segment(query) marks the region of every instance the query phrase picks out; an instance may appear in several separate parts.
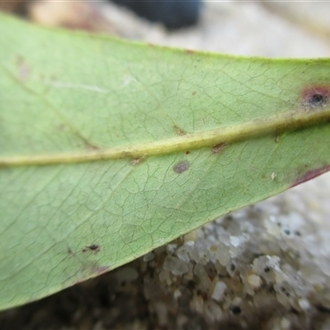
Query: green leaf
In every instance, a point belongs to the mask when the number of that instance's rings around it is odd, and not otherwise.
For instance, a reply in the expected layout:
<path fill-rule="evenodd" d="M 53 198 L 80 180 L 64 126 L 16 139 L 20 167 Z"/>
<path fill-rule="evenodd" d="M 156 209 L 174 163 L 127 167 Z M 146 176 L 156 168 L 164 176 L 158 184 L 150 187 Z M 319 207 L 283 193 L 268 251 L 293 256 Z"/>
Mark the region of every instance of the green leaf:
<path fill-rule="evenodd" d="M 4 309 L 38 299 L 124 264 L 167 242 L 235 209 L 269 197 L 328 170 L 330 162 L 330 126 L 330 60 L 274 60 L 259 58 L 243 58 L 164 48 L 112 39 L 108 37 L 44 29 L 1 15 L 0 49 L 0 180 L 0 308 Z"/>

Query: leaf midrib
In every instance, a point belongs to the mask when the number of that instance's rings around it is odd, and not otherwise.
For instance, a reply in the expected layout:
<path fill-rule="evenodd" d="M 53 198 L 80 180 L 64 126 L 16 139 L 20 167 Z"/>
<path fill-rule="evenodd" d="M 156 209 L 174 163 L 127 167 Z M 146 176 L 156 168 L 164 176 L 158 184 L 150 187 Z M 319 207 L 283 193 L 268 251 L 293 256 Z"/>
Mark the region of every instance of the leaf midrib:
<path fill-rule="evenodd" d="M 61 153 L 20 156 L 4 156 L 0 157 L 0 167 L 22 166 L 45 165 L 80 163 L 104 160 L 125 159 L 137 159 L 150 156 L 164 155 L 183 151 L 215 146 L 222 143 L 231 143 L 251 138 L 255 138 L 275 133 L 278 134 L 284 131 L 288 131 L 312 126 L 318 124 L 326 123 L 330 118 L 330 107 L 309 108 L 301 106 L 301 108 L 293 111 L 286 112 L 264 119 L 257 119 L 243 123 L 218 128 L 218 129 L 188 134 L 163 140 L 106 149 L 87 150 L 83 152 Z"/>

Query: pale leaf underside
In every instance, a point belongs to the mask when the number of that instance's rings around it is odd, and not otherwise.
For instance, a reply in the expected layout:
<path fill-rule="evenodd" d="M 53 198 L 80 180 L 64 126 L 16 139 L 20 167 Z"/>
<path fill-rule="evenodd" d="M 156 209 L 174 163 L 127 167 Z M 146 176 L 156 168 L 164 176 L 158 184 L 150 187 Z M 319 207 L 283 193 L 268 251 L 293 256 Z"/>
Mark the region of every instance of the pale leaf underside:
<path fill-rule="evenodd" d="M 0 225 L 0 307 L 4 309 L 43 297 L 64 288 L 117 267 L 228 212 L 278 193 L 329 169 L 330 160 L 329 127 L 330 66 L 328 60 L 285 60 L 253 59 L 181 51 L 130 43 L 99 36 L 48 30 L 1 16 L 0 46 L 7 51 L 0 52 Z"/>

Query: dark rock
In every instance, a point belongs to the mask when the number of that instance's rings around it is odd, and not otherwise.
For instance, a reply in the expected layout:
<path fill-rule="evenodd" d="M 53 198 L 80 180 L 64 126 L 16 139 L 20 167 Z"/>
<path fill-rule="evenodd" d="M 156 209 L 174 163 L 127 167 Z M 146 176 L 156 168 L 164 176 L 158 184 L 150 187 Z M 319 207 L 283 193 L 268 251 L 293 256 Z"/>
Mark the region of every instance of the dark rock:
<path fill-rule="evenodd" d="M 200 13 L 202 5 L 201 0 L 183 0 L 179 1 L 167 0 L 142 1 L 138 0 L 111 0 L 114 2 L 127 7 L 134 11 L 136 14 L 153 22 L 159 22 L 164 24 L 169 29 L 176 29 L 193 25 L 197 23 Z"/>

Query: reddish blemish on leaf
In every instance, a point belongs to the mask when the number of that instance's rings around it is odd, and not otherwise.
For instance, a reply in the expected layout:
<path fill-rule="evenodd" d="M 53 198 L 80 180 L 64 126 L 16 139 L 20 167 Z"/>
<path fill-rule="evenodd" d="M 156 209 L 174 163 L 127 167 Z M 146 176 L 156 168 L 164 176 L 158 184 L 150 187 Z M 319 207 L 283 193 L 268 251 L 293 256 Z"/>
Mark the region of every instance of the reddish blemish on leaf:
<path fill-rule="evenodd" d="M 302 94 L 303 104 L 305 106 L 306 106 L 311 109 L 321 107 L 328 105 L 330 98 L 330 86 L 315 86 L 313 87 L 309 87 L 303 90 Z"/>
<path fill-rule="evenodd" d="M 212 148 L 212 153 L 215 154 L 219 153 L 221 151 L 226 147 L 228 146 L 228 143 L 227 142 L 223 142 L 225 143 L 221 143 L 216 145 Z"/>
<path fill-rule="evenodd" d="M 189 54 L 194 54 L 195 51 L 190 49 L 185 49 L 186 53 Z"/>
<path fill-rule="evenodd" d="M 186 151 L 185 154 L 188 154 L 186 155 L 190 154 L 190 151 Z"/>
<path fill-rule="evenodd" d="M 330 165 L 326 165 L 326 166 L 308 171 L 297 179 L 291 186 L 291 188 L 296 186 L 307 181 L 312 179 L 330 170 Z"/>
<path fill-rule="evenodd" d="M 188 161 L 182 161 L 178 163 L 173 167 L 173 169 L 176 173 L 180 174 L 184 172 L 188 169 L 190 165 Z"/>

